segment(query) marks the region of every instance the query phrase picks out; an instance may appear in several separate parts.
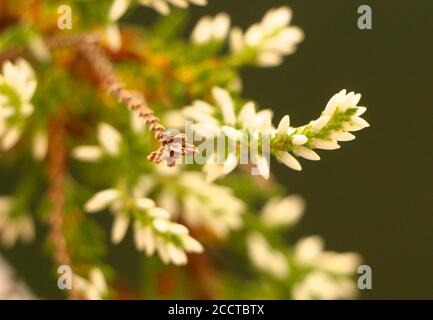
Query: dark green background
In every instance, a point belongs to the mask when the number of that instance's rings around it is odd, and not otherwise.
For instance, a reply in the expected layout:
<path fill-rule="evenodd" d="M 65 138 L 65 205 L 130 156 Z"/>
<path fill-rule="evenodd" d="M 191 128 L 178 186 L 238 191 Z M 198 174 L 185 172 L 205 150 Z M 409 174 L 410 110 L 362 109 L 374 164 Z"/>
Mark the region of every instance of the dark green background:
<path fill-rule="evenodd" d="M 290 241 L 304 235 L 317 234 L 323 236 L 330 250 L 360 252 L 373 270 L 373 290 L 363 291 L 363 298 L 372 299 L 433 298 L 433 212 L 431 204 L 432 192 L 432 114 L 433 65 L 432 61 L 433 1 L 427 0 L 400 1 L 382 0 L 355 1 L 343 0 L 209 0 L 210 4 L 207 8 L 192 7 L 193 21 L 203 14 L 225 11 L 230 13 L 236 25 L 246 27 L 259 20 L 269 8 L 287 4 L 294 10 L 294 24 L 305 30 L 306 36 L 297 53 L 287 58 L 283 66 L 269 69 L 251 68 L 244 72 L 244 96 L 258 101 L 261 106 L 274 109 L 276 120 L 289 113 L 296 126 L 317 117 L 332 94 L 346 88 L 363 94 L 362 104 L 369 108 L 365 116 L 372 127 L 358 133 L 355 142 L 345 143 L 340 151 L 322 151 L 322 162 L 303 161 L 304 171 L 297 173 L 273 162 L 273 170 L 290 191 L 302 194 L 308 202 L 307 212 Z M 26 266 L 20 274 L 35 287 L 46 287 L 45 296 L 58 294 L 51 277 L 49 259 L 41 260 L 39 251 L 20 245 L 16 251 L 7 254 L 17 265 Z M 360 31 L 357 27 L 357 8 L 364 3 L 370 5 L 373 11 L 373 30 Z M 148 9 L 141 9 L 133 18 L 146 20 L 153 16 Z M 34 268 L 44 271 L 45 275 L 34 279 Z M 134 271 L 134 266 L 124 266 L 125 271 Z"/>
<path fill-rule="evenodd" d="M 317 116 L 333 93 L 345 88 L 364 94 L 361 105 L 367 106 L 368 110 L 364 117 L 370 122 L 371 127 L 358 133 L 355 142 L 345 143 L 339 151 L 323 151 L 320 163 L 303 161 L 304 170 L 299 174 L 275 163 L 279 180 L 285 183 L 290 190 L 304 195 L 308 204 L 306 215 L 297 229 L 297 235 L 319 234 L 325 238 L 328 248 L 341 251 L 355 250 L 361 253 L 373 271 L 373 290 L 363 291 L 363 298 L 370 299 L 433 298 L 433 253 L 432 166 L 433 50 L 433 1 L 425 0 L 406 1 L 376 0 L 353 1 L 343 0 L 296 0 L 290 1 L 266 0 L 211 0 L 211 12 L 229 11 L 236 24 L 245 27 L 258 20 L 267 9 L 281 5 L 288 5 L 294 10 L 294 24 L 302 27 L 307 36 L 295 55 L 288 57 L 282 67 L 273 69 L 252 69 L 245 72 L 244 96 L 257 100 L 262 106 L 274 109 L 276 120 L 289 113 L 295 124 L 302 124 Z M 373 30 L 358 30 L 357 25 L 357 8 L 364 3 L 370 5 L 373 12 Z M 209 10 L 194 10 L 201 13 Z"/>

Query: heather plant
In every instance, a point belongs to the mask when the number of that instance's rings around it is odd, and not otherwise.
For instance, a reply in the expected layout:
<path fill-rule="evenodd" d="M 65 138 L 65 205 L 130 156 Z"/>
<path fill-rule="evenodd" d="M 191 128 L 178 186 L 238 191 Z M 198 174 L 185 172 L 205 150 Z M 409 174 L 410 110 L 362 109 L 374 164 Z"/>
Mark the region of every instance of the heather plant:
<path fill-rule="evenodd" d="M 69 1 L 67 7 L 60 1 L 39 1 L 9 0 L 0 2 L 0 169 L 7 182 L 0 198 L 0 243 L 10 251 L 17 242 L 32 242 L 36 237 L 45 241 L 44 252 L 53 260 L 53 281 L 57 281 L 59 266 L 70 266 L 71 286 L 63 292 L 69 299 L 133 298 L 204 298 L 341 299 L 357 297 L 355 275 L 362 258 L 356 253 L 339 253 L 325 250 L 323 240 L 318 236 L 305 237 L 294 243 L 287 242 L 286 235 L 304 215 L 305 203 L 299 195 L 287 194 L 271 173 L 271 165 L 275 160 L 300 172 L 303 160 L 320 161 L 319 150 L 339 150 L 340 143 L 355 139 L 354 132 L 369 126 L 361 116 L 367 109 L 359 105 L 362 95 L 342 90 L 317 107 L 319 117 L 301 126 L 293 126 L 289 114 L 274 123 L 272 109 L 263 109 L 242 95 L 241 69 L 246 66 L 269 68 L 280 65 L 285 57 L 294 54 L 305 38 L 301 28 L 291 25 L 292 11 L 287 7 L 270 9 L 259 22 L 244 30 L 233 25 L 228 15 L 204 16 L 197 22 L 190 36 L 183 32 L 189 6 L 206 6 L 206 0 L 143 0 Z M 135 248 L 123 244 L 124 250 L 137 250 L 136 260 L 124 263 L 137 263 L 139 287 L 105 258 L 111 249 L 109 242 L 115 245 L 132 242 Z M 128 15 L 139 7 L 156 10 L 161 16 L 153 25 L 128 23 Z M 111 215 L 109 230 L 104 223 L 103 215 Z"/>

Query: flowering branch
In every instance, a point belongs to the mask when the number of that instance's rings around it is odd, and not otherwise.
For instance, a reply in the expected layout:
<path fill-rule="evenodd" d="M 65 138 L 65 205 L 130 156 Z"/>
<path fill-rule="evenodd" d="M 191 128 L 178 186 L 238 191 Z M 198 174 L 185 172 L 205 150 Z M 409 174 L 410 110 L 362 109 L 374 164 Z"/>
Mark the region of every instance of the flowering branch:
<path fill-rule="evenodd" d="M 345 89 L 333 96 L 319 118 L 306 125 L 294 128 L 290 124 L 290 117 L 286 114 L 275 129 L 272 124 L 272 111 L 268 109 L 257 111 L 254 102 L 246 102 L 236 115 L 236 102 L 227 90 L 215 86 L 212 91 L 215 106 L 203 101 L 198 100 L 183 109 L 183 115 L 195 122 L 194 129 L 199 136 L 212 138 L 225 137 L 237 145 L 225 154 L 211 154 L 202 170 L 206 172 L 208 181 L 213 181 L 233 171 L 241 161 L 243 148 L 242 144 L 251 146 L 254 142 L 257 146 L 258 155 L 254 155 L 258 172 L 267 180 L 270 174 L 269 161 L 266 157 L 266 153 L 275 155 L 278 160 L 294 170 L 301 171 L 302 167 L 296 157 L 317 161 L 321 158 L 313 149 L 333 150 L 340 148 L 338 141 L 349 141 L 356 138 L 350 131 L 357 131 L 369 126 L 368 122 L 360 117 L 367 109 L 357 105 L 362 96 L 353 92 L 347 93 Z"/>
<path fill-rule="evenodd" d="M 320 160 L 320 157 L 312 149 L 334 150 L 340 148 L 338 141 L 350 141 L 355 139 L 354 135 L 349 132 L 354 131 L 359 131 L 369 126 L 368 122 L 359 117 L 366 111 L 366 108 L 357 106 L 362 96 L 351 92 L 347 94 L 346 90 L 343 90 L 332 97 L 319 118 L 306 125 L 296 128 L 290 127 L 290 120 L 289 116 L 285 116 L 281 121 L 270 143 L 271 152 L 282 162 L 294 170 L 301 170 L 302 168 L 298 161 L 288 152 L 292 152 L 295 156 L 315 161 Z"/>

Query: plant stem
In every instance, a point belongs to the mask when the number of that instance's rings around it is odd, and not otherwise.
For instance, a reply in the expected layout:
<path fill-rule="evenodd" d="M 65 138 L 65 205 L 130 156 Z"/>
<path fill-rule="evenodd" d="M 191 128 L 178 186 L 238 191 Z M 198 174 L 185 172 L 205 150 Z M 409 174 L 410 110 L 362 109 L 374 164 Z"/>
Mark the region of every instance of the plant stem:
<path fill-rule="evenodd" d="M 66 174 L 67 161 L 66 154 L 66 143 L 63 118 L 61 115 L 51 119 L 48 129 L 49 148 L 48 151 L 48 169 L 50 184 L 48 193 L 51 201 L 51 210 L 49 216 L 50 232 L 49 236 L 54 247 L 54 259 L 57 265 L 71 265 L 71 259 L 67 249 L 67 243 L 64 231 L 64 208 L 65 200 L 64 185 Z M 69 299 L 76 299 L 77 297 L 73 286 L 72 289 L 67 291 Z"/>

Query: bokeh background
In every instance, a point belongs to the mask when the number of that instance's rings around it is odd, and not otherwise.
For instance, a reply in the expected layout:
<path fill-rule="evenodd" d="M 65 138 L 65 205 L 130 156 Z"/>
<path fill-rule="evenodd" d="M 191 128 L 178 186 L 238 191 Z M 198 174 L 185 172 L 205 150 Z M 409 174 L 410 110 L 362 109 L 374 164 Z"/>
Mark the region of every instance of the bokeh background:
<path fill-rule="evenodd" d="M 345 88 L 363 93 L 362 105 L 369 107 L 365 117 L 372 126 L 359 133 L 355 142 L 344 144 L 340 151 L 322 153 L 321 163 L 303 162 L 304 169 L 300 174 L 275 164 L 278 177 L 291 191 L 302 194 L 307 200 L 307 213 L 293 236 L 320 234 L 326 240 L 328 247 L 340 251 L 359 251 L 373 270 L 373 289 L 362 291 L 362 298 L 369 299 L 433 298 L 433 211 L 432 207 L 433 153 L 432 138 L 433 94 L 433 2 L 424 0 L 404 1 L 369 0 L 357 1 L 340 0 L 246 1 L 221 0 L 212 2 L 211 10 L 228 10 L 239 25 L 246 26 L 257 20 L 267 8 L 288 4 L 294 10 L 294 24 L 301 26 L 306 34 L 306 38 L 295 55 L 288 57 L 282 67 L 274 69 L 252 69 L 245 72 L 244 95 L 255 99 L 263 106 L 273 108 L 277 119 L 288 113 L 296 124 L 302 124 L 315 117 L 333 93 Z M 373 30 L 359 30 L 357 8 L 364 4 L 370 5 L 373 12 Z"/>
<path fill-rule="evenodd" d="M 308 206 L 305 216 L 287 241 L 293 241 L 302 235 L 319 234 L 326 240 L 327 248 L 332 250 L 360 252 L 373 272 L 373 289 L 362 291 L 362 299 L 433 299 L 433 212 L 432 208 L 433 152 L 432 141 L 433 117 L 433 48 L 432 43 L 433 21 L 433 1 L 421 0 L 325 0 L 210 0 L 207 8 L 191 8 L 191 28 L 201 15 L 223 11 L 230 13 L 235 24 L 246 27 L 259 20 L 269 8 L 288 4 L 294 10 L 294 24 L 299 26 L 306 32 L 306 38 L 295 55 L 289 56 L 281 67 L 268 69 L 251 68 L 244 71 L 244 96 L 257 101 L 261 106 L 274 109 L 276 120 L 289 113 L 295 125 L 303 124 L 317 116 L 332 94 L 346 88 L 363 94 L 362 104 L 369 108 L 365 116 L 372 126 L 359 133 L 354 143 L 345 143 L 340 151 L 323 152 L 320 163 L 304 161 L 304 171 L 297 173 L 276 163 L 272 164 L 279 181 L 285 184 L 290 191 L 305 196 Z M 19 272 L 30 285 L 47 289 L 39 294 L 54 296 L 58 294 L 52 279 L 49 259 L 41 257 L 40 250 L 19 245 L 13 252 L 5 252 L 6 256 L 22 267 Z M 365 4 L 370 5 L 373 11 L 373 30 L 358 30 L 358 7 Z M 141 23 L 149 23 L 157 16 L 148 9 L 139 9 L 129 19 Z M 125 265 L 118 250 L 110 259 L 127 273 L 134 273 L 135 266 Z M 33 278 L 35 268 L 40 269 L 41 277 Z"/>

